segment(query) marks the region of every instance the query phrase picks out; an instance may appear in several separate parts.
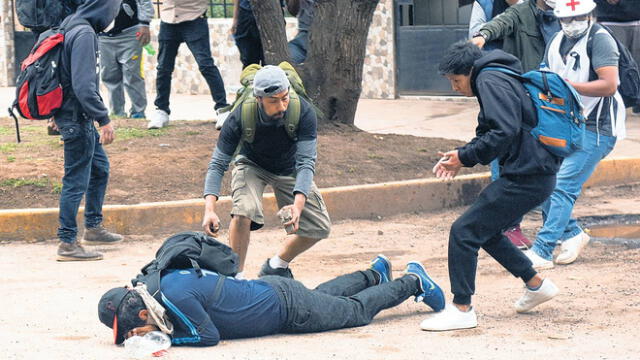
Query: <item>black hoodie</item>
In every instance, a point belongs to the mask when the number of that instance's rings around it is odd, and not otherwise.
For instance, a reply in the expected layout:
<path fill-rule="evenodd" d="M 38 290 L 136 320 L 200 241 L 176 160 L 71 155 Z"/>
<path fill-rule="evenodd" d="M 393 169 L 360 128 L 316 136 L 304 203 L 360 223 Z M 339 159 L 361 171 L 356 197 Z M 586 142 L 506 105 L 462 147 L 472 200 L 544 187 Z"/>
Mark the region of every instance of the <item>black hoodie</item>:
<path fill-rule="evenodd" d="M 64 49 L 60 63 L 64 94 L 63 105 L 56 115 L 55 120 L 59 127 L 70 123 L 88 121 L 97 121 L 101 127 L 109 123 L 108 111 L 99 93 L 98 41 L 96 33 L 102 31 L 115 19 L 120 7 L 121 0 L 85 0 L 83 4 L 79 6 L 76 12 L 64 20 L 70 24 L 84 19 L 88 24 L 84 24 L 74 27 L 65 34 Z"/>
<path fill-rule="evenodd" d="M 548 152 L 525 128 L 533 128 L 537 123 L 537 118 L 533 104 L 520 81 L 502 72 L 489 70 L 480 72 L 483 68 L 490 66 L 506 67 L 517 73 L 522 73 L 520 61 L 515 57 L 500 50 L 495 50 L 487 53 L 474 63 L 471 78 L 471 87 L 480 104 L 480 110 L 475 138 L 459 149 L 459 157 L 464 166 L 471 167 L 478 163 L 486 165 L 498 157 L 501 167 L 501 176 L 556 174 L 563 159 Z"/>

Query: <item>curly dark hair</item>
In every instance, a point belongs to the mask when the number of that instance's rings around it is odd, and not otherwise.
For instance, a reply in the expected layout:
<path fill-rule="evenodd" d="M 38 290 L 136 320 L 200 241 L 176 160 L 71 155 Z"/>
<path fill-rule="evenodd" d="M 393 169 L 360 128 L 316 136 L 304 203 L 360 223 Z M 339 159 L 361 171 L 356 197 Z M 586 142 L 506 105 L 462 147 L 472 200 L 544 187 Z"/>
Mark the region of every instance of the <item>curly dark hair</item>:
<path fill-rule="evenodd" d="M 147 308 L 143 301 L 141 296 L 134 291 L 130 291 L 123 300 L 117 313 L 118 323 L 118 332 L 125 334 L 134 328 L 143 326 L 147 323 L 139 317 L 139 312 Z"/>

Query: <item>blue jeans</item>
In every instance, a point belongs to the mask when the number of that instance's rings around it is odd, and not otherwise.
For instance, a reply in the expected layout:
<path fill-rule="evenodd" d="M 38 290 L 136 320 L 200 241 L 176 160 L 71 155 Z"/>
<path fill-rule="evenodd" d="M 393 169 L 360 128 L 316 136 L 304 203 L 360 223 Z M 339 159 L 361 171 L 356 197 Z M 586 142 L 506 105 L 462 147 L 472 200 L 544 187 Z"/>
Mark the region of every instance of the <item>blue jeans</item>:
<path fill-rule="evenodd" d="M 343 275 L 322 284 L 312 291 L 299 282 L 291 279 L 274 276 L 266 276 L 259 279 L 270 284 L 277 292 L 282 302 L 283 311 L 286 315 L 286 322 L 280 332 L 285 333 L 301 333 L 318 332 L 337 329 L 362 326 L 370 323 L 375 315 L 385 309 L 396 306 L 415 294 L 419 290 L 417 281 L 414 277 L 407 275 L 377 286 L 372 270 L 365 270 Z"/>
<path fill-rule="evenodd" d="M 583 231 L 571 215 L 575 203 L 581 192 L 583 184 L 587 181 L 595 169 L 598 163 L 610 153 L 616 142 L 616 137 L 600 135 L 598 140 L 598 134 L 587 130 L 585 138 L 585 145 L 583 149 L 565 158 L 558 173 L 556 186 L 550 197 L 542 204 L 543 226 L 538 233 L 532 249 L 537 254 L 547 260 L 552 260 L 552 253 L 558 241 L 562 242 L 579 234 Z"/>
<path fill-rule="evenodd" d="M 156 98 L 154 103 L 157 108 L 170 114 L 170 100 L 172 73 L 175 66 L 175 60 L 181 43 L 185 42 L 194 57 L 201 73 L 208 85 L 210 92 L 215 103 L 215 110 L 227 106 L 226 93 L 223 80 L 219 70 L 214 63 L 210 50 L 208 22 L 206 18 L 201 17 L 194 20 L 173 24 L 161 22 L 158 38 L 159 46 L 156 85 Z"/>
<path fill-rule="evenodd" d="M 102 208 L 109 176 L 109 160 L 99 141 L 99 135 L 93 123 L 85 120 L 81 123 L 75 122 L 57 123 L 64 142 L 64 175 L 62 181 L 63 185 L 59 205 L 59 220 L 60 226 L 57 233 L 58 237 L 61 241 L 70 243 L 76 240 L 78 230 L 76 220 L 81 200 L 85 196 L 85 228 L 91 228 L 96 227 L 102 223 Z"/>
<path fill-rule="evenodd" d="M 292 61 L 297 64 L 303 63 L 306 59 L 309 39 L 308 38 L 308 31 L 299 31 L 295 38 L 290 41 L 288 45 Z"/>

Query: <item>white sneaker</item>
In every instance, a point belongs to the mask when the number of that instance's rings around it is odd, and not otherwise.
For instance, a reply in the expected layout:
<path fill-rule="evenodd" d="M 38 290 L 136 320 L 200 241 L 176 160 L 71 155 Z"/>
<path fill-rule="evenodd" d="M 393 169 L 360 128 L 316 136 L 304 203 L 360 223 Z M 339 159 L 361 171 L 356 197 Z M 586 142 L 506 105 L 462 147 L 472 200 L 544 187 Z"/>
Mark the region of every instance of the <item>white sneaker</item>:
<path fill-rule="evenodd" d="M 534 291 L 525 286 L 525 292 L 523 296 L 515 303 L 515 308 L 518 313 L 526 312 L 532 309 L 536 306 L 548 301 L 554 297 L 559 293 L 559 290 L 555 284 L 548 278 L 543 280 L 542 284 L 539 289 Z"/>
<path fill-rule="evenodd" d="M 558 264 L 571 264 L 576 260 L 580 253 L 589 242 L 590 240 L 590 236 L 583 232 L 580 232 L 579 234 L 561 243 L 561 252 L 557 257 L 555 261 Z"/>
<path fill-rule="evenodd" d="M 460 311 L 454 304 L 446 304 L 445 309 L 430 316 L 421 322 L 420 326 L 422 330 L 431 331 L 442 331 L 464 329 L 473 328 L 477 326 L 477 316 L 473 307 L 467 312 Z"/>
<path fill-rule="evenodd" d="M 530 249 L 523 251 L 523 252 L 529 259 L 532 263 L 532 267 L 537 270 L 548 269 L 550 269 L 554 267 L 553 261 L 547 260 L 541 257 L 532 250 Z"/>
<path fill-rule="evenodd" d="M 152 112 L 149 118 L 150 120 L 148 123 L 147 128 L 150 129 L 159 129 L 169 124 L 169 114 L 163 110 L 157 109 L 153 112 Z"/>
<path fill-rule="evenodd" d="M 222 128 L 224 123 L 230 114 L 230 111 L 222 112 L 220 110 L 216 110 L 217 119 L 215 127 L 218 131 L 219 130 Z"/>

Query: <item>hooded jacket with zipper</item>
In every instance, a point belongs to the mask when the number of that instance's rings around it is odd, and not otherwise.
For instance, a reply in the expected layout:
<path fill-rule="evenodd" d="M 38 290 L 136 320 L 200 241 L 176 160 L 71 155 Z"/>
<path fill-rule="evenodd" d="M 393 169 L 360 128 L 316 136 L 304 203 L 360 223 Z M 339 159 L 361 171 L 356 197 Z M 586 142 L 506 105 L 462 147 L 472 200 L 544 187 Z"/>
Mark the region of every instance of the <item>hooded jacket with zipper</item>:
<path fill-rule="evenodd" d="M 599 22 L 625 22 L 640 21 L 640 0 L 621 0 L 615 5 L 610 4 L 605 0 L 594 0 L 597 6 L 596 11 L 596 15 Z"/>
<path fill-rule="evenodd" d="M 500 50 L 495 50 L 488 53 L 474 63 L 471 75 L 471 87 L 480 104 L 480 110 L 475 138 L 465 145 L 459 148 L 459 159 L 465 167 L 471 167 L 479 163 L 485 166 L 497 157 L 501 166 L 501 176 L 516 176 L 556 174 L 563 160 L 545 149 L 542 144 L 529 133 L 529 129 L 537 126 L 537 117 L 534 106 L 521 82 L 507 74 L 493 70 L 482 71 L 483 68 L 492 66 L 507 68 L 517 73 L 523 73 L 520 61 L 515 57 Z"/>
<path fill-rule="evenodd" d="M 103 31 L 115 18 L 120 8 L 121 0 L 86 0 L 78 8 L 74 14 L 68 16 L 63 23 L 69 25 L 80 23 L 65 33 L 64 47 L 60 61 L 62 82 L 64 89 L 63 105 L 54 117 L 58 127 L 63 127 L 68 124 L 97 121 L 101 127 L 109 123 L 108 111 L 99 93 L 98 40 L 96 33 Z"/>

